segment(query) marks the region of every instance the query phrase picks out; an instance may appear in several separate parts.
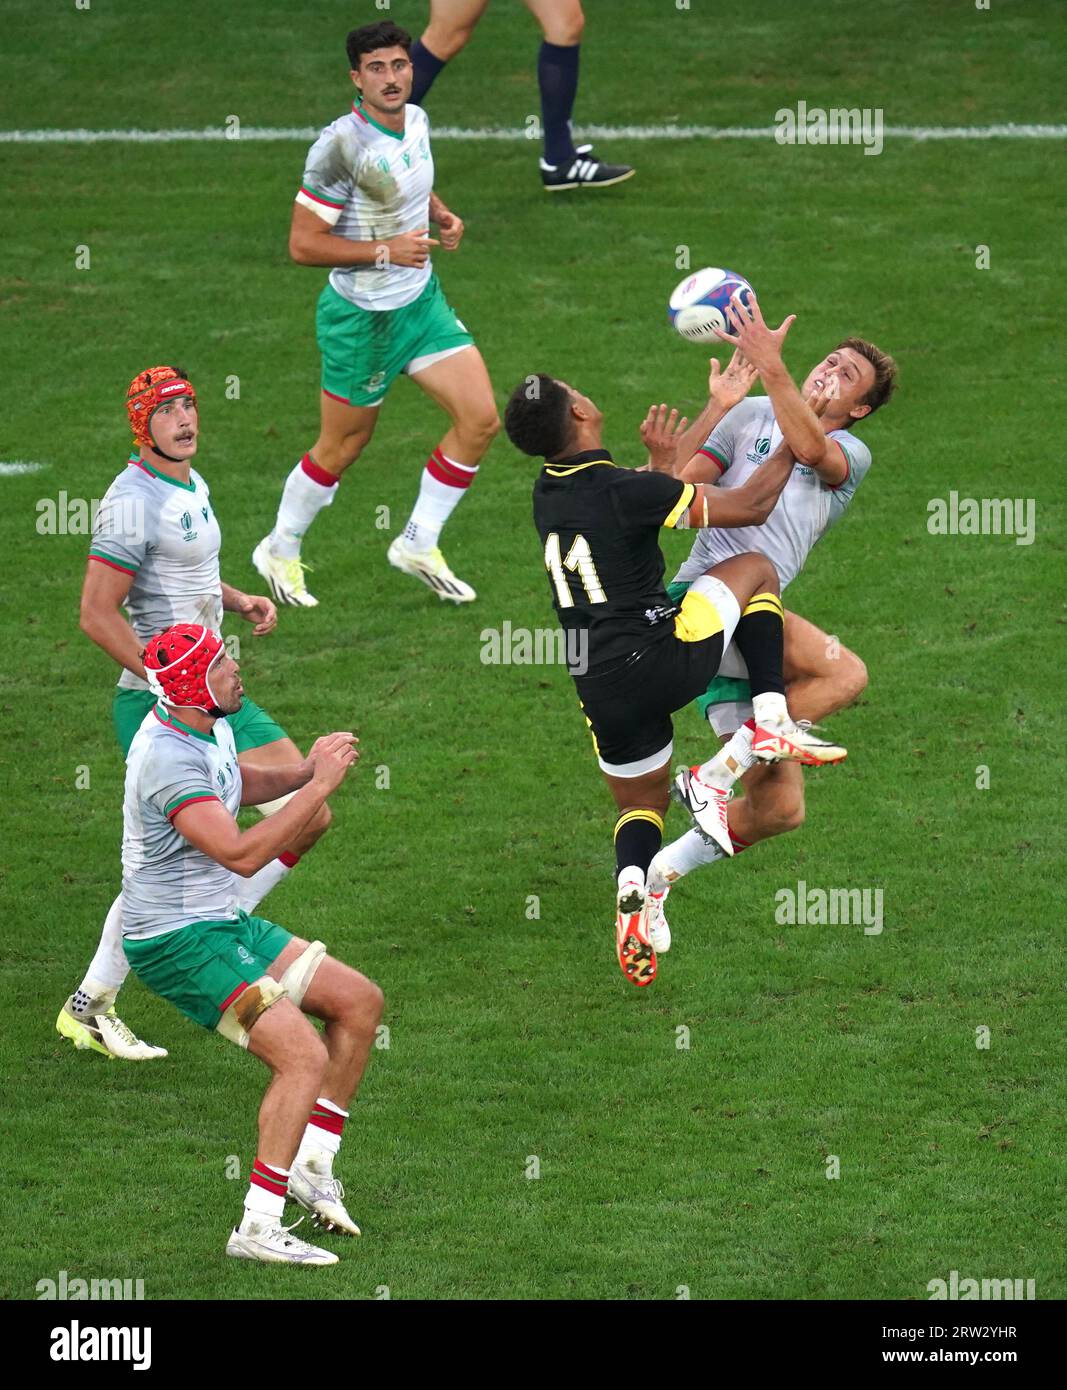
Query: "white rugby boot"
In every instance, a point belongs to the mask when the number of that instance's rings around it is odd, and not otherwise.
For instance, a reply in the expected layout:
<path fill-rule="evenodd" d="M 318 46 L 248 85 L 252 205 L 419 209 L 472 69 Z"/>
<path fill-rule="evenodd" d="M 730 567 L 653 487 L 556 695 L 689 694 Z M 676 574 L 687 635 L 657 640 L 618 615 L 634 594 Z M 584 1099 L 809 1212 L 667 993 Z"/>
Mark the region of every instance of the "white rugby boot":
<path fill-rule="evenodd" d="M 647 933 L 649 941 L 657 956 L 669 952 L 672 940 L 671 931 L 664 912 L 665 899 L 670 890 L 669 887 L 658 893 L 650 891 L 646 892 L 647 922 Z"/>
<path fill-rule="evenodd" d="M 272 1263 L 325 1266 L 336 1264 L 339 1260 L 337 1255 L 292 1235 L 293 1226 L 283 1226 L 279 1220 L 267 1217 L 256 1219 L 246 1215 L 239 1227 L 233 1229 L 226 1246 L 226 1254 L 234 1257 Z"/>
<path fill-rule="evenodd" d="M 73 996 L 69 996 L 59 1014 L 55 1024 L 57 1032 L 72 1042 L 77 1050 L 94 1050 L 107 1057 L 130 1061 L 145 1061 L 168 1057 L 166 1048 L 154 1046 L 139 1039 L 117 1014 L 114 1005 L 102 1012 L 77 1015 L 72 1010 Z"/>
<path fill-rule="evenodd" d="M 326 1231 L 336 1231 L 352 1236 L 361 1236 L 360 1228 L 347 1212 L 343 1203 L 344 1189 L 341 1181 L 332 1175 L 328 1163 L 312 1158 L 304 1162 L 295 1161 L 289 1176 L 289 1196 L 311 1214 L 312 1220 Z"/>
<path fill-rule="evenodd" d="M 644 876 L 640 869 L 634 866 L 620 872 L 618 881 L 616 925 L 616 954 L 622 972 L 628 981 L 638 987 L 644 987 L 652 983 L 657 973 L 656 954 L 647 932 L 646 892 Z"/>
<path fill-rule="evenodd" d="M 452 572 L 439 548 L 427 550 L 415 550 L 401 534 L 395 538 L 388 548 L 387 556 L 389 563 L 403 572 L 419 579 L 438 595 L 441 600 L 462 603 L 473 601 L 476 597 L 476 591 Z"/>
<path fill-rule="evenodd" d="M 760 762 L 794 761 L 808 766 L 829 765 L 843 761 L 847 756 L 847 749 L 816 736 L 809 720 L 794 721 L 789 716 L 761 723 L 757 720 L 752 739 L 752 754 Z"/>
<path fill-rule="evenodd" d="M 304 574 L 309 568 L 297 557 L 286 559 L 276 556 L 270 549 L 268 536 L 258 543 L 252 554 L 252 562 L 255 569 L 267 582 L 275 600 L 289 605 L 311 607 L 318 605 L 318 599 L 307 590 Z"/>
<path fill-rule="evenodd" d="M 678 772 L 671 793 L 691 815 L 698 829 L 705 839 L 717 843 L 726 855 L 733 856 L 734 850 L 727 818 L 727 808 L 733 792 L 711 786 L 700 780 L 698 767 L 681 767 Z"/>

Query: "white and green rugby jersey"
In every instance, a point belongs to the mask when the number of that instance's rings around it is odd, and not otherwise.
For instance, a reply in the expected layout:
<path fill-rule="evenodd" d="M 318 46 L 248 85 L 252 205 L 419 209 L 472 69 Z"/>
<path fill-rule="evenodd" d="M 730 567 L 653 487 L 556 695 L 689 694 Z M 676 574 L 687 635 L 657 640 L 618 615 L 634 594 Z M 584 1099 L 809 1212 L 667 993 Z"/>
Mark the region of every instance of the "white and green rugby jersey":
<path fill-rule="evenodd" d="M 221 532 L 210 502 L 210 492 L 202 477 L 192 469 L 188 485 L 170 478 L 134 456 L 109 487 L 95 519 L 89 558 L 133 576 L 125 606 L 131 626 L 142 643 L 176 622 L 196 623 L 219 632 L 222 620 L 222 594 L 219 564 Z M 148 689 L 145 681 L 124 668 L 118 683 L 121 689 Z"/>
<path fill-rule="evenodd" d="M 706 528 L 699 531 L 689 556 L 675 576 L 675 581 L 691 582 L 713 565 L 741 552 L 755 551 L 767 556 L 775 566 L 783 591 L 802 569 L 812 548 L 844 511 L 871 465 L 871 455 L 866 445 L 851 432 L 841 429 L 830 431 L 829 437 L 837 442 L 848 465 L 848 476 L 835 488 L 823 482 L 811 468 L 797 463 L 768 520 L 761 526 L 734 528 Z M 747 398 L 731 409 L 709 436 L 701 451 L 718 464 L 722 474 L 717 486 L 730 489 L 742 486 L 783 441 L 768 397 Z"/>
<path fill-rule="evenodd" d="M 355 241 L 378 241 L 429 227 L 429 201 L 434 175 L 427 115 L 418 105 L 406 104 L 403 133 L 393 132 L 373 120 L 358 104 L 324 129 L 308 153 L 301 189 L 295 199 L 333 227 L 336 234 Z M 423 267 L 334 267 L 328 281 L 339 294 L 363 309 L 390 310 L 412 303 L 422 292 L 432 273 L 429 259 Z"/>
<path fill-rule="evenodd" d="M 232 731 L 226 718 L 217 718 L 211 735 L 203 734 L 178 721 L 161 702 L 146 717 L 133 740 L 128 754 L 124 799 L 122 917 L 123 935 L 144 939 L 177 930 L 195 922 L 235 920 L 239 913 L 234 874 L 185 840 L 173 826 L 173 818 L 183 806 L 217 799 L 235 818 L 241 802 L 242 782 Z"/>

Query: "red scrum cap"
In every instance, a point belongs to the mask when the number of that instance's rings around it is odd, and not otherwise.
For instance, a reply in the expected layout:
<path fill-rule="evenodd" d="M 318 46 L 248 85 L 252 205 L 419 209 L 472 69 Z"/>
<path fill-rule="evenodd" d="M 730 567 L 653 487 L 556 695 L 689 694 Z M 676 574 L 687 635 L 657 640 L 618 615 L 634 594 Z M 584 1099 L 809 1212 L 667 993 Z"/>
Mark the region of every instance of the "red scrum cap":
<path fill-rule="evenodd" d="M 150 431 L 151 416 L 160 406 L 177 397 L 190 397 L 195 408 L 197 404 L 196 393 L 191 384 L 177 368 L 170 366 L 155 366 L 140 372 L 129 385 L 127 396 L 127 411 L 136 444 L 156 447 Z"/>
<path fill-rule="evenodd" d="M 176 624 L 150 639 L 146 645 L 143 659 L 149 686 L 154 694 L 171 705 L 196 708 L 213 715 L 221 713 L 209 683 L 211 668 L 225 650 L 221 637 L 211 629 L 195 624 Z"/>

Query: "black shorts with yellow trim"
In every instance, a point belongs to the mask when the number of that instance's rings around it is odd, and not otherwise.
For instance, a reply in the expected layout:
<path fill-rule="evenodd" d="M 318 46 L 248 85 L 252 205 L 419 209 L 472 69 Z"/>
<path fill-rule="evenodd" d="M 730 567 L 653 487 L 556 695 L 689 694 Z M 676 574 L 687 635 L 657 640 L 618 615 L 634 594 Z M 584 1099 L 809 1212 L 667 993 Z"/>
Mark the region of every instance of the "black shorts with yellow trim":
<path fill-rule="evenodd" d="M 640 776 L 668 762 L 673 750 L 672 714 L 703 693 L 718 670 L 723 654 L 722 629 L 700 640 L 683 640 L 672 631 L 660 640 L 604 668 L 594 668 L 574 678 L 582 708 L 591 732 L 600 768 L 611 776 Z"/>

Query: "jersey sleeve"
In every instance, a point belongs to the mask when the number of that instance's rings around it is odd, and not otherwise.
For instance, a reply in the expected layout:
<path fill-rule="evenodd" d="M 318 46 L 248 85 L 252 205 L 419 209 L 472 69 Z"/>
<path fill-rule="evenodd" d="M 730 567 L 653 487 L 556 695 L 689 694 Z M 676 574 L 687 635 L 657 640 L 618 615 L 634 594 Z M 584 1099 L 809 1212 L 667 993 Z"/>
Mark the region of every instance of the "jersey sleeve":
<path fill-rule="evenodd" d="M 618 506 L 624 523 L 632 526 L 675 527 L 691 505 L 696 493 L 695 485 L 658 471 L 621 471 L 615 491 Z"/>
<path fill-rule="evenodd" d="M 747 399 L 732 408 L 712 431 L 698 451 L 718 465 L 721 475 L 727 471 L 734 461 L 739 427 L 742 423 L 751 404 Z"/>
<path fill-rule="evenodd" d="M 89 559 L 132 576 L 136 575 L 144 561 L 149 545 L 147 510 L 140 495 L 113 487 L 102 500 L 94 520 Z"/>
<path fill-rule="evenodd" d="M 306 161 L 300 189 L 295 198 L 296 203 L 307 208 L 332 227 L 337 223 L 352 192 L 357 171 L 352 165 L 352 158 L 345 159 L 340 132 L 327 128 L 310 148 Z"/>
<path fill-rule="evenodd" d="M 871 466 L 872 458 L 869 448 L 859 439 L 847 431 L 832 432 L 831 436 L 842 451 L 848 464 L 848 473 L 841 483 L 829 487 L 838 504 L 843 506 L 849 502 Z"/>
<path fill-rule="evenodd" d="M 158 748 L 142 769 L 139 791 L 141 796 L 171 822 L 180 810 L 195 803 L 221 800 L 212 784 L 209 770 L 193 748 L 168 741 L 166 748 Z"/>

